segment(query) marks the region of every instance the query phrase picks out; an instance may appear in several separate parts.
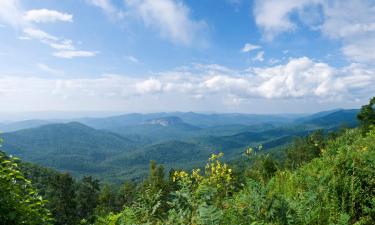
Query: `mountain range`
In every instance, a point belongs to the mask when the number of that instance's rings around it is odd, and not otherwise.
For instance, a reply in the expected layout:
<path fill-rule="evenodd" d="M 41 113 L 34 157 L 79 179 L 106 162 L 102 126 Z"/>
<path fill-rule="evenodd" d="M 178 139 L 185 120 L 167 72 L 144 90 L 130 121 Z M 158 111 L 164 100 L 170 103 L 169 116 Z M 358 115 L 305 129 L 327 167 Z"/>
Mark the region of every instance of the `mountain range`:
<path fill-rule="evenodd" d="M 342 125 L 353 126 L 357 124 L 356 114 L 359 110 L 333 110 L 306 116 L 284 115 L 219 114 L 175 113 L 131 114 L 101 118 L 81 118 L 70 121 L 63 121 L 31 120 L 5 124 L 0 124 L 0 129 L 8 131 L 0 135 L 4 140 L 2 150 L 25 160 L 63 171 L 68 171 L 76 176 L 80 176 L 89 174 L 110 182 L 118 182 L 125 179 L 140 179 L 147 173 L 149 161 L 154 160 L 168 168 L 182 168 L 186 169 L 202 166 L 205 160 L 214 152 L 224 152 L 228 160 L 240 157 L 246 148 L 255 147 L 262 144 L 266 152 L 277 150 L 289 143 L 296 137 L 305 135 L 317 129 L 330 130 L 336 129 Z"/>

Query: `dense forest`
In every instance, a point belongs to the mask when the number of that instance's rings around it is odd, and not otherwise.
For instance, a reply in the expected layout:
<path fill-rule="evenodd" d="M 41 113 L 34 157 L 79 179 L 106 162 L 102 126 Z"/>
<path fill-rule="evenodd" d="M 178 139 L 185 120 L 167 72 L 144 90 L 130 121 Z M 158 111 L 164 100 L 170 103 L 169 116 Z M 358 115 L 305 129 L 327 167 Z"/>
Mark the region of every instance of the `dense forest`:
<path fill-rule="evenodd" d="M 0 224 L 55 224 L 59 225 L 92 224 L 100 225 L 147 224 L 309 224 L 375 224 L 375 97 L 368 104 L 363 106 L 358 114 L 360 125 L 355 128 L 344 128 L 329 132 L 315 131 L 306 136 L 295 138 L 291 144 L 271 153 L 266 150 L 267 146 L 262 145 L 246 149 L 240 158 L 226 161 L 226 153 L 212 154 L 204 167 L 190 170 L 168 170 L 154 161 L 150 162 L 148 177 L 141 182 L 124 181 L 122 185 L 111 185 L 102 183 L 90 176 L 86 176 L 81 179 L 75 179 L 68 173 L 63 173 L 34 164 L 23 162 L 16 158 L 1 152 L 0 157 Z"/>
<path fill-rule="evenodd" d="M 222 114 L 176 113 L 126 114 L 101 118 L 77 118 L 65 121 L 48 120 L 50 121 L 32 120 L 5 123 L 0 125 L 1 136 L 4 140 L 3 149 L 7 154 L 19 157 L 24 161 L 30 162 L 60 171 L 68 172 L 74 177 L 79 179 L 90 175 L 103 182 L 121 184 L 125 180 L 142 181 L 148 174 L 150 160 L 154 160 L 163 165 L 166 170 L 175 169 L 191 170 L 204 165 L 206 160 L 214 153 L 224 152 L 224 161 L 237 160 L 249 146 L 254 148 L 262 144 L 264 148 L 264 153 L 278 152 L 295 138 L 305 136 L 317 130 L 321 130 L 325 133 L 337 129 L 344 124 L 348 127 L 355 127 L 359 124 L 356 115 L 359 109 L 336 109 L 308 115 L 301 114 L 289 115 Z"/>

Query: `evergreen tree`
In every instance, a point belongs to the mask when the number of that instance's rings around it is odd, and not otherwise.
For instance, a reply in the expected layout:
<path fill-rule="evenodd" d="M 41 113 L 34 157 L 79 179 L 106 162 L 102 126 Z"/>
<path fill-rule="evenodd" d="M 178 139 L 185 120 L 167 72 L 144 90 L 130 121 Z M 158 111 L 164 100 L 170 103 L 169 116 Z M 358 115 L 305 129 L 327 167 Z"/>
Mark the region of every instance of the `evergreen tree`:
<path fill-rule="evenodd" d="M 106 214 L 112 212 L 116 212 L 118 207 L 116 205 L 116 201 L 117 197 L 116 193 L 112 187 L 111 189 L 111 186 L 107 184 L 105 184 L 101 189 L 98 200 L 98 205 L 96 209 L 97 213 L 101 215 L 104 214 Z"/>
<path fill-rule="evenodd" d="M 373 97 L 367 105 L 363 105 L 361 108 L 361 110 L 357 116 L 361 123 L 361 126 L 364 132 L 366 132 L 369 130 L 370 126 L 375 125 L 375 97 Z"/>
<path fill-rule="evenodd" d="M 73 179 L 69 173 L 64 173 L 62 174 L 58 174 L 51 179 L 51 185 L 48 191 L 47 195 L 49 200 L 49 205 L 48 203 L 49 208 L 52 212 L 56 221 L 56 225 L 76 225 L 78 222 L 77 208 L 75 188 L 75 184 Z"/>
<path fill-rule="evenodd" d="M 322 130 L 318 130 L 313 132 L 312 134 L 306 137 L 300 137 L 295 139 L 291 146 L 288 147 L 287 153 L 287 157 L 285 162 L 285 166 L 289 168 L 294 169 L 300 166 L 305 163 L 306 163 L 319 156 L 321 148 L 323 148 L 326 142 Z"/>
<path fill-rule="evenodd" d="M 128 181 L 123 184 L 119 190 L 119 194 L 117 202 L 118 210 L 123 210 L 121 209 L 125 206 L 131 206 L 135 199 L 136 195 L 137 187 L 135 183 L 131 181 Z"/>
<path fill-rule="evenodd" d="M 77 200 L 78 206 L 77 204 L 78 214 L 80 218 L 81 219 L 85 219 L 88 221 L 93 222 L 94 216 L 93 218 L 95 208 L 96 208 L 98 202 L 99 190 L 100 190 L 99 185 L 99 181 L 95 179 L 94 180 L 91 176 L 87 176 L 82 179 L 77 192 Z"/>

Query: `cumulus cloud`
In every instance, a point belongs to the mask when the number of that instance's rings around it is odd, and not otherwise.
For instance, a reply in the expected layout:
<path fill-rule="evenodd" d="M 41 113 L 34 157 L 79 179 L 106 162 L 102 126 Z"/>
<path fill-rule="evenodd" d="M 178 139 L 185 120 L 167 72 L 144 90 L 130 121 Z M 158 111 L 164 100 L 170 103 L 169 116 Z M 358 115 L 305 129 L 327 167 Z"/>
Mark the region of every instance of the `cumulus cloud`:
<path fill-rule="evenodd" d="M 257 25 L 263 29 L 266 39 L 270 40 L 280 33 L 294 30 L 296 27 L 295 23 L 292 22 L 290 17 L 293 12 L 303 10 L 303 8 L 307 6 L 318 2 L 320 0 L 301 0 L 297 1 L 291 0 L 286 0 L 282 1 L 276 0 L 256 0 L 254 10 L 255 21 Z"/>
<path fill-rule="evenodd" d="M 55 104 L 71 104 L 80 109 L 84 109 L 91 101 L 93 106 L 105 106 L 112 102 L 116 108 L 131 102 L 134 109 L 150 110 L 163 104 L 172 110 L 179 109 L 178 106 L 184 107 L 188 103 L 189 108 L 199 104 L 201 109 L 210 110 L 210 104 L 220 105 L 225 108 L 228 104 L 238 106 L 261 99 L 273 101 L 286 99 L 290 101 L 302 99 L 311 99 L 315 101 L 334 102 L 344 98 L 346 102 L 357 99 L 365 99 L 375 92 L 375 71 L 360 64 L 354 64 L 341 68 L 336 68 L 324 63 L 314 61 L 306 57 L 291 59 L 288 63 L 267 67 L 260 67 L 239 71 L 217 65 L 192 65 L 172 71 L 162 72 L 151 76 L 139 77 L 120 75 L 107 75 L 91 78 L 48 78 L 5 76 L 0 76 L 0 88 L 4 94 L 0 98 L 0 104 L 5 104 L 2 100 L 20 97 L 17 101 L 28 101 L 39 98 L 41 102 L 54 100 Z M 40 66 L 41 70 L 45 66 Z"/>
<path fill-rule="evenodd" d="M 153 78 L 149 78 L 149 79 L 139 82 L 135 84 L 137 93 L 142 94 L 151 94 L 160 92 L 162 89 L 162 83 L 158 80 Z"/>
<path fill-rule="evenodd" d="M 139 59 L 133 56 L 130 55 L 126 57 L 127 60 L 133 63 L 139 63 Z"/>
<path fill-rule="evenodd" d="M 38 63 L 36 64 L 39 69 L 43 71 L 49 73 L 47 74 L 58 75 L 63 75 L 64 73 L 63 71 L 52 68 L 48 65 L 43 63 Z"/>
<path fill-rule="evenodd" d="M 256 61 L 260 61 L 260 62 L 264 61 L 264 51 L 259 51 L 261 52 L 258 52 L 254 58 L 251 60 Z"/>
<path fill-rule="evenodd" d="M 254 45 L 250 43 L 246 43 L 242 49 L 241 51 L 244 52 L 248 52 L 259 49 L 262 47 L 258 45 Z"/>
<path fill-rule="evenodd" d="M 141 19 L 146 26 L 156 29 L 163 38 L 170 40 L 175 43 L 187 44 L 191 44 L 192 42 L 205 26 L 204 22 L 191 19 L 190 10 L 182 1 L 164 0 L 155 1 L 153 0 L 125 0 L 126 3 L 129 9 L 129 13 L 133 14 Z"/>
<path fill-rule="evenodd" d="M 198 43 L 204 43 L 204 39 L 202 38 L 206 24 L 203 20 L 199 21 L 192 18 L 191 15 L 190 8 L 180 0 L 160 0 L 156 1 L 152 0 L 124 0 L 124 9 L 114 5 L 111 0 L 86 0 L 86 2 L 101 9 L 111 18 L 119 21 L 122 20 L 138 19 L 148 28 L 153 29 L 159 33 L 161 37 L 177 44 L 189 45 L 198 41 Z"/>
<path fill-rule="evenodd" d="M 122 19 L 124 16 L 124 12 L 123 12 L 115 7 L 111 2 L 110 0 L 86 0 L 86 2 L 94 6 L 98 7 L 104 11 L 107 15 L 114 19 Z"/>
<path fill-rule="evenodd" d="M 370 0 L 360 0 L 356 1 L 346 0 L 335 0 L 331 1 L 315 0 L 302 0 L 298 1 L 288 0 L 283 1 L 271 0 L 264 1 L 259 0 L 255 2 L 254 13 L 256 24 L 261 28 L 266 39 L 271 40 L 280 33 L 294 31 L 297 27 L 296 20 L 292 20 L 292 17 L 298 19 L 314 30 L 318 30 L 326 37 L 333 39 L 340 39 L 343 43 L 342 53 L 349 59 L 358 62 L 373 63 L 375 59 L 375 54 L 370 54 L 375 50 L 373 46 L 375 38 L 375 2 Z"/>
<path fill-rule="evenodd" d="M 52 41 L 57 41 L 58 39 L 58 38 L 45 32 L 41 30 L 28 27 L 29 28 L 25 28 L 23 31 L 29 38 L 36 39 L 42 41 L 47 41 L 45 42 Z"/>
<path fill-rule="evenodd" d="M 77 57 L 92 57 L 96 55 L 98 53 L 91 51 L 82 51 L 69 50 L 65 51 L 61 51 L 55 52 L 52 54 L 57 57 L 71 59 Z"/>
<path fill-rule="evenodd" d="M 55 42 L 49 43 L 50 47 L 55 48 L 53 49 L 64 50 L 74 50 L 75 48 L 73 44 L 73 41 L 72 40 L 64 39 L 59 42 Z"/>
<path fill-rule="evenodd" d="M 55 22 L 59 21 L 68 22 L 72 22 L 73 20 L 73 15 L 56 11 L 55 10 L 43 9 L 33 9 L 35 10 L 30 10 L 26 12 L 24 16 L 24 20 L 37 23 Z"/>
<path fill-rule="evenodd" d="M 3 0 L 1 1 L 0 2 L 0 22 L 11 25 L 11 26 L 16 27 L 22 26 L 25 23 L 22 19 L 22 12 L 20 9 L 20 4 L 18 0 Z"/>
<path fill-rule="evenodd" d="M 77 50 L 74 45 L 72 40 L 62 38 L 58 37 L 38 28 L 37 23 L 51 23 L 59 21 L 64 22 L 73 22 L 73 15 L 70 14 L 48 9 L 34 9 L 27 11 L 23 11 L 21 4 L 18 0 L 12 0 L 2 1 L 0 0 L 0 22 L 13 26 L 17 31 L 21 30 L 23 34 L 17 37 L 20 40 L 37 40 L 51 47 L 60 51 L 53 53 L 54 56 L 62 58 L 87 57 L 91 57 L 96 55 L 96 52 L 90 51 Z"/>

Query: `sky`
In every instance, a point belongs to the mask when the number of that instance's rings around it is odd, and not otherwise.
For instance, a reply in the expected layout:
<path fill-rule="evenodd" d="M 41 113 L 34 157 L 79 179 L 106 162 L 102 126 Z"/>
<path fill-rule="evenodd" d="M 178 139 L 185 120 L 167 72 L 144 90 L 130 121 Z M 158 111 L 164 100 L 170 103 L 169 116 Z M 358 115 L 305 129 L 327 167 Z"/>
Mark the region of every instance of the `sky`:
<path fill-rule="evenodd" d="M 305 113 L 338 108 L 358 108 L 375 95 L 375 0 L 199 0 L 0 0 L 0 113 L 43 111 L 105 111 L 128 112 L 190 111 L 203 112 L 280 113 Z"/>

